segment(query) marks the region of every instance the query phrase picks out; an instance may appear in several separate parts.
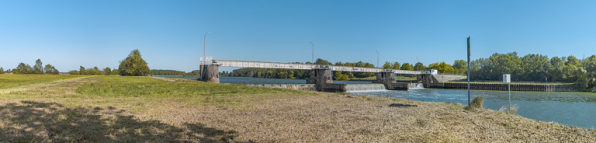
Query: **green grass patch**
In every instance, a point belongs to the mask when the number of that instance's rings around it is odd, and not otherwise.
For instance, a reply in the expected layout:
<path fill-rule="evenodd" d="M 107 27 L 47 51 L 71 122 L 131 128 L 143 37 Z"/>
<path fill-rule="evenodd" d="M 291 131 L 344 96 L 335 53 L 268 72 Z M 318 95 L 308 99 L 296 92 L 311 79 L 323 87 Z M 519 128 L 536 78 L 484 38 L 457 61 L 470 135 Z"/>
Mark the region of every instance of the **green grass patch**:
<path fill-rule="evenodd" d="M 72 78 L 81 77 L 83 76 L 78 75 L 46 75 L 26 74 L 0 74 L 0 89 L 10 88 L 15 87 L 34 84 L 43 83 L 59 80 Z"/>
<path fill-rule="evenodd" d="M 301 91 L 289 90 L 274 88 L 259 87 L 243 85 L 217 84 L 209 83 L 192 80 L 179 80 L 176 82 L 166 81 L 149 77 L 114 76 L 99 76 L 90 78 L 99 82 L 87 83 L 78 88 L 76 92 L 80 94 L 109 97 L 183 97 L 206 96 L 229 95 L 265 94 L 270 93 L 284 92 L 287 93 L 304 93 Z M 227 102 L 225 101 L 216 101 L 219 102 Z"/>

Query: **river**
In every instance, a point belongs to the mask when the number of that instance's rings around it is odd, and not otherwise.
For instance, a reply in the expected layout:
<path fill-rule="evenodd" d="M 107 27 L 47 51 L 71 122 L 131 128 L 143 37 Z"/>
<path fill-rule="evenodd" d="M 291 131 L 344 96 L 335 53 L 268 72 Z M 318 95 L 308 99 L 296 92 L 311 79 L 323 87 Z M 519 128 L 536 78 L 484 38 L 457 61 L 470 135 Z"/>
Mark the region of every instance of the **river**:
<path fill-rule="evenodd" d="M 596 93 L 564 92 L 530 92 L 512 91 L 511 96 L 512 103 L 518 106 L 517 114 L 530 119 L 552 122 L 557 122 L 562 124 L 584 128 L 596 128 Z M 364 95 L 369 95 L 385 97 L 403 98 L 412 100 L 432 102 L 450 102 L 455 104 L 460 103 L 467 106 L 467 90 L 435 89 L 414 89 L 407 91 L 387 90 L 377 91 L 363 91 L 351 92 L 351 94 Z M 497 110 L 504 106 L 508 106 L 508 91 L 503 91 L 471 90 L 471 99 L 479 95 L 484 94 L 485 98 L 483 107 L 488 109 Z M 250 84 L 306 84 L 306 80 L 286 79 L 273 79 L 242 77 L 221 77 L 219 82 L 235 84 L 241 83 Z M 370 84 L 370 81 L 334 81 L 334 83 L 357 84 Z M 198 77 L 173 77 L 176 78 L 191 78 L 195 79 Z"/>

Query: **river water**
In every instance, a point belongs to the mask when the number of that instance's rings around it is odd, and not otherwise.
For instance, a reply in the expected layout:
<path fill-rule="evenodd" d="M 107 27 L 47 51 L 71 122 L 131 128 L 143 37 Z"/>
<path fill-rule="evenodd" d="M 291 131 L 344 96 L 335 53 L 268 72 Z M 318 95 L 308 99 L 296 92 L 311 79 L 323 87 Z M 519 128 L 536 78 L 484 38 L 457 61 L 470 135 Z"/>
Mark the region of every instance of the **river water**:
<path fill-rule="evenodd" d="M 512 103 L 518 106 L 517 114 L 527 118 L 543 121 L 550 121 L 572 126 L 577 126 L 583 128 L 596 128 L 596 94 L 592 93 L 566 92 L 529 92 L 513 91 L 511 94 Z M 368 95 L 386 97 L 403 98 L 412 100 L 432 102 L 450 102 L 455 104 L 459 103 L 467 106 L 468 99 L 466 90 L 436 89 L 413 89 L 408 91 L 386 90 L 362 91 L 351 92 L 352 94 L 363 95 Z M 472 100 L 476 96 L 484 94 L 485 98 L 483 107 L 488 109 L 497 110 L 504 106 L 508 106 L 508 91 L 503 91 L 471 90 L 471 96 Z M 306 84 L 306 80 L 286 79 L 273 79 L 242 77 L 221 77 L 219 82 L 235 84 L 241 83 L 248 84 Z M 334 81 L 334 83 L 357 84 L 370 84 L 370 81 Z M 191 78 L 195 79 L 198 77 L 173 77 L 176 78 Z"/>

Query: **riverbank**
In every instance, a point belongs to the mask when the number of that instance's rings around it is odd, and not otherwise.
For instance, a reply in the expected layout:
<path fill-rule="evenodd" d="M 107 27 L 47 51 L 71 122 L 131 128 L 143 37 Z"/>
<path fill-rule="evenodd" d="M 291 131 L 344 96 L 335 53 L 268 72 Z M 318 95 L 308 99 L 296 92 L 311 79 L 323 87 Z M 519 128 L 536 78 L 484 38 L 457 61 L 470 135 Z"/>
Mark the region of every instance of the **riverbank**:
<path fill-rule="evenodd" d="M 510 85 L 506 83 L 490 82 L 470 82 L 470 90 L 495 90 L 506 91 L 510 89 L 512 91 L 531 91 L 552 92 L 577 92 L 576 87 L 571 83 L 511 83 Z M 468 82 L 445 82 L 443 83 L 433 83 L 427 86 L 428 87 L 432 88 L 455 89 L 468 89 Z"/>
<path fill-rule="evenodd" d="M 258 142 L 422 142 L 428 141 L 439 142 L 596 142 L 596 131 L 566 126 L 556 123 L 541 122 L 492 110 L 467 111 L 460 105 L 423 102 L 394 98 L 289 90 L 241 85 L 217 84 L 206 83 L 188 79 L 172 79 L 144 77 L 93 76 L 68 80 L 33 83 L 16 88 L 28 89 L 7 93 L 0 93 L 0 141 L 16 142 L 45 141 L 109 142 L 124 141 L 146 142 L 187 141 L 215 142 L 219 141 Z M 34 85 L 38 88 L 25 88 Z M 7 91 L 13 88 L 2 88 Z"/>

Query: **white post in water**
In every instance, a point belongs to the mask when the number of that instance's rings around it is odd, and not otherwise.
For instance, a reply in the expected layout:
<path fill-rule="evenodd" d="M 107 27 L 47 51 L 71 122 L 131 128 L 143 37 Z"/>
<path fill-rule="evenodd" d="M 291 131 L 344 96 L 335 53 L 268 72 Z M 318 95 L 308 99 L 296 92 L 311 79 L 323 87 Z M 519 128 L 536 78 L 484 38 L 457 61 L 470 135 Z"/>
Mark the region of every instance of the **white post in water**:
<path fill-rule="evenodd" d="M 508 110 L 511 110 L 511 101 L 510 86 L 510 74 L 503 74 L 503 83 L 508 83 L 508 87 L 509 99 L 509 106 Z"/>

